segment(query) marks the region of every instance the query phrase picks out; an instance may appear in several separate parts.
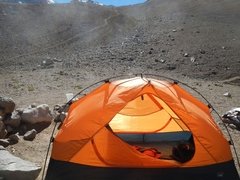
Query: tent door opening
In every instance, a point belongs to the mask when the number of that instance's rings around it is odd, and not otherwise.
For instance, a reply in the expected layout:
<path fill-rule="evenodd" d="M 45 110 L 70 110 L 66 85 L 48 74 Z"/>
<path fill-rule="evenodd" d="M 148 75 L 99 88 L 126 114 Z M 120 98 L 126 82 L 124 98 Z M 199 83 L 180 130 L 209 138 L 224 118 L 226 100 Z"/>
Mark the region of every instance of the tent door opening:
<path fill-rule="evenodd" d="M 131 101 L 113 118 L 109 124 L 109 126 L 111 129 L 119 138 L 127 143 L 140 152 L 152 157 L 160 159 L 166 159 L 175 160 L 179 162 L 187 162 L 193 157 L 195 150 L 192 132 L 190 131 L 184 123 L 172 110 L 168 105 L 159 98 L 154 95 L 150 94 L 144 94 Z"/>

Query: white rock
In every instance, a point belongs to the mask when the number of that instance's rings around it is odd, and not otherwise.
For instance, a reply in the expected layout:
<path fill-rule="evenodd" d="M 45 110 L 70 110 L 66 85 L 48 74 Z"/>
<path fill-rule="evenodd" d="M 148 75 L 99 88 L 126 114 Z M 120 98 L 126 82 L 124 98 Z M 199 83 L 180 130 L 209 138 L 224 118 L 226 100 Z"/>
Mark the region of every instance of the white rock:
<path fill-rule="evenodd" d="M 227 92 L 223 94 L 225 97 L 231 97 L 231 94 L 228 92 Z"/>
<path fill-rule="evenodd" d="M 196 60 L 196 58 L 192 56 L 190 59 L 192 63 L 193 61 L 193 64 Z"/>
<path fill-rule="evenodd" d="M 235 128 L 239 130 L 240 130 L 240 107 L 236 107 L 238 108 L 233 108 L 222 115 L 222 121 L 227 124 L 231 124 L 237 127 Z"/>
<path fill-rule="evenodd" d="M 43 104 L 31 109 L 30 107 L 23 110 L 23 113 L 21 115 L 22 122 L 33 124 L 43 122 L 47 122 L 51 123 L 51 122 L 53 118 L 50 109 L 49 111 L 49 106 L 47 104 Z"/>
<path fill-rule="evenodd" d="M 22 159 L 15 156 L 10 153 L 4 148 L 0 146 L 0 178 L 2 178 L 8 180 L 12 179 L 25 180 L 32 180 L 36 179 L 39 174 L 41 170 L 41 168 L 40 166 L 28 161 Z"/>
<path fill-rule="evenodd" d="M 162 59 L 160 61 L 161 63 L 165 63 L 166 61 Z"/>

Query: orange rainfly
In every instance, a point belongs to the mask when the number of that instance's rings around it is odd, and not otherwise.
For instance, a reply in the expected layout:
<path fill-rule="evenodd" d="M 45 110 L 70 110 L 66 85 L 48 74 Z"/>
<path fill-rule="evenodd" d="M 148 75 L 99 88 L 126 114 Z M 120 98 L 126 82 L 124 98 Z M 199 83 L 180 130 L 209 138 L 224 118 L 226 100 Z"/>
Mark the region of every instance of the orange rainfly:
<path fill-rule="evenodd" d="M 204 175 L 204 179 L 217 179 L 221 176 L 222 179 L 239 179 L 234 165 L 229 143 L 225 138 L 213 119 L 210 113 L 209 107 L 180 87 L 177 83 L 142 77 L 136 77 L 129 79 L 118 80 L 111 82 L 107 82 L 92 91 L 71 104 L 68 114 L 54 140 L 51 158 L 47 174 L 46 179 L 65 179 L 69 178 L 76 179 L 83 176 L 87 179 L 106 179 L 119 177 L 119 179 L 135 179 L 146 176 L 150 179 L 158 179 L 161 177 L 167 178 L 190 179 Z M 61 173 L 56 170 L 62 166 Z"/>

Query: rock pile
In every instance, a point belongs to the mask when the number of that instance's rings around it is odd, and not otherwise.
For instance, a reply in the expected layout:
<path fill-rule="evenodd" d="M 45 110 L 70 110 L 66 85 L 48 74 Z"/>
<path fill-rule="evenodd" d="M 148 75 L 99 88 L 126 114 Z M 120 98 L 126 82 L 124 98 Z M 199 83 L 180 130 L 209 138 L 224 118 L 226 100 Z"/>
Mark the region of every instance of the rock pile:
<path fill-rule="evenodd" d="M 1 97 L 0 95 L 0 145 L 7 147 L 8 145 L 17 143 L 19 140 L 21 135 L 23 135 L 23 139 L 26 140 L 32 141 L 35 137 L 37 133 L 41 131 L 50 125 L 52 121 L 53 117 L 53 116 L 47 104 L 38 105 L 38 106 L 34 104 L 26 108 L 21 108 L 15 109 L 15 105 L 14 101 L 10 98 L 6 97 Z"/>
<path fill-rule="evenodd" d="M 37 105 L 33 104 L 26 108 L 21 108 L 15 109 L 15 102 L 11 98 L 5 97 L 0 97 L 0 179 L 17 179 L 22 179 L 26 180 L 35 179 L 39 174 L 41 170 L 41 167 L 31 162 L 22 159 L 15 156 L 10 153 L 4 148 L 12 144 L 17 144 L 21 137 L 21 135 L 24 140 L 31 141 L 36 137 L 37 133 L 41 131 L 50 125 L 52 121 L 53 116 L 47 104 Z"/>

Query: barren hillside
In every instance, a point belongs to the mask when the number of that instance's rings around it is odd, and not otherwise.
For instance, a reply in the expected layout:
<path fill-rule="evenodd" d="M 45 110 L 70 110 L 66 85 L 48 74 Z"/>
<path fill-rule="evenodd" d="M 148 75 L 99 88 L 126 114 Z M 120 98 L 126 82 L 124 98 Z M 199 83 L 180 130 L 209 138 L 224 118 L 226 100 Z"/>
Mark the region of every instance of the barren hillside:
<path fill-rule="evenodd" d="M 240 67 L 239 54 L 240 40 L 239 42 L 240 26 L 239 22 L 240 14 L 240 4 L 237 0 L 225 1 L 198 1 L 184 0 L 178 1 L 170 0 L 151 0 L 144 4 L 134 6 L 118 8 L 79 4 L 59 5 L 18 5 L 2 4 L 0 13 L 1 33 L 0 45 L 1 55 L 1 67 L 21 64 L 26 63 L 29 67 L 34 66 L 43 58 L 49 57 L 52 58 L 57 57 L 73 63 L 73 64 L 79 60 L 80 64 L 86 62 L 95 64 L 99 59 L 103 59 L 102 64 L 108 64 L 113 67 L 117 63 L 121 66 L 128 65 L 129 62 L 124 60 L 130 58 L 130 65 L 134 68 L 140 69 L 137 72 L 143 72 L 147 69 L 156 72 L 160 70 L 172 70 L 185 76 L 218 79 L 225 79 L 238 76 Z M 106 52 L 105 48 L 112 53 Z M 82 59 L 86 56 L 86 60 Z"/>

